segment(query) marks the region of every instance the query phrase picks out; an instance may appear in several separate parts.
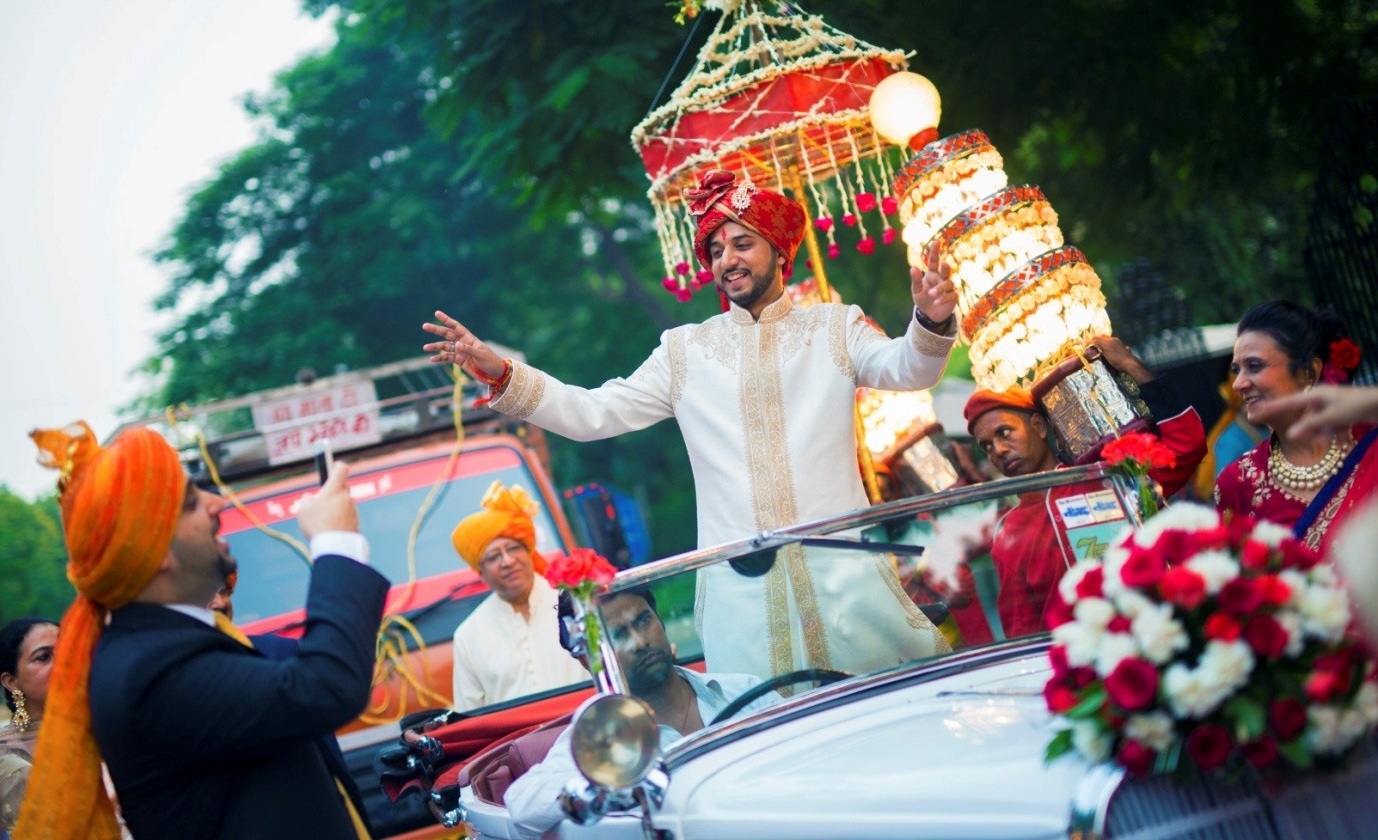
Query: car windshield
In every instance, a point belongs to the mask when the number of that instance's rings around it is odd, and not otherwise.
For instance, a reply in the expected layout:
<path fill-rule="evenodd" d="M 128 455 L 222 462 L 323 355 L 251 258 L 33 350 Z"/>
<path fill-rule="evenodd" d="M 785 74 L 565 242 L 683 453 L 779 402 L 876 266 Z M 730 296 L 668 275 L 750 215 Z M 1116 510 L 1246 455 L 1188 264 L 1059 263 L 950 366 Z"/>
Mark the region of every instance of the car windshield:
<path fill-rule="evenodd" d="M 445 455 L 400 464 L 383 469 L 362 470 L 351 475 L 351 492 L 358 504 L 361 531 L 370 539 L 371 563 L 396 586 L 466 569 L 453 548 L 450 535 L 456 523 L 479 508 L 481 498 L 495 480 L 509 486 L 521 486 L 534 498 L 542 498 L 538 486 L 518 455 L 504 446 L 467 453 L 460 467 L 439 485 L 421 522 L 413 553 L 408 551 L 409 534 L 436 481 L 450 463 Z M 222 529 L 240 566 L 239 583 L 234 596 L 236 621 L 247 624 L 303 608 L 310 572 L 303 558 L 288 544 L 255 526 L 243 512 L 229 507 L 222 516 Z M 245 506 L 257 521 L 297 540 L 302 539 L 294 514 L 302 494 L 315 490 L 314 480 L 289 490 L 254 499 Z M 538 549 L 544 552 L 561 549 L 557 528 L 544 506 L 535 517 Z"/>
<path fill-rule="evenodd" d="M 1136 515 L 1121 485 L 1098 465 L 1000 481 L 885 504 L 850 515 L 773 532 L 742 543 L 680 555 L 621 573 L 598 606 L 608 641 L 603 657 L 616 655 L 618 690 L 634 694 L 654 676 L 653 635 L 627 631 L 629 598 L 647 590 L 679 666 L 705 674 L 728 696 L 760 682 L 767 704 L 809 694 L 830 681 L 883 672 L 900 673 L 916 662 L 935 661 L 962 651 L 1042 632 L 1044 613 L 1057 577 L 1080 558 L 1099 556 Z M 727 708 L 724 719 L 750 714 L 763 704 L 752 704 L 738 714 Z M 710 709 L 716 718 L 733 697 L 723 696 Z"/>

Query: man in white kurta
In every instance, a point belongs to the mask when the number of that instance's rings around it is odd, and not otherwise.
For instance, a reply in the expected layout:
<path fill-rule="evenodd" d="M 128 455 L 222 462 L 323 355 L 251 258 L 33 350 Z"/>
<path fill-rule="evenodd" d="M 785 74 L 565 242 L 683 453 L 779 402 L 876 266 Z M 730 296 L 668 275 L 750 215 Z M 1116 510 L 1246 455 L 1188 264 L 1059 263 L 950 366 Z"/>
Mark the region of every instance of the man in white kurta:
<path fill-rule="evenodd" d="M 691 197 L 691 211 L 700 218 L 695 250 L 731 304 L 729 310 L 703 322 L 667 330 L 652 355 L 630 376 L 590 389 L 568 385 L 528 365 L 503 360 L 454 320 L 437 312 L 443 326 L 427 325 L 427 330 L 450 341 L 426 345 L 437 361 L 460 363 L 497 386 L 492 408 L 575 440 L 595 440 L 643 428 L 663 419 L 675 417 L 685 440 L 695 480 L 700 548 L 745 538 L 766 531 L 867 506 L 858 466 L 854 416 L 856 387 L 911 391 L 933 386 L 940 377 L 955 336 L 955 292 L 933 253 L 927 272 L 910 272 L 916 311 L 903 337 L 888 339 L 868 324 L 860 308 L 833 303 L 797 308 L 784 292 L 783 271 L 803 238 L 804 213 L 795 202 L 777 193 L 734 182 L 727 172 L 706 176 L 700 198 Z M 709 670 L 770 676 L 803 667 L 865 671 L 947 650 L 943 637 L 906 596 L 890 562 L 870 553 L 808 550 L 796 545 L 782 549 L 766 575 L 748 578 L 722 563 L 700 572 L 696 602 L 697 623 Z M 766 266 L 759 255 L 763 238 L 773 261 Z"/>
<path fill-rule="evenodd" d="M 519 487 L 504 487 L 496 481 L 481 501 L 481 510 L 463 519 L 452 532 L 452 542 L 459 556 L 474 569 L 493 592 L 456 628 L 453 639 L 453 708 L 465 711 L 588 680 L 587 672 L 560 647 L 557 611 L 557 594 L 537 572 L 545 570 L 545 561 L 535 548 L 534 500 Z"/>
<path fill-rule="evenodd" d="M 559 645 L 556 611 L 557 594 L 542 578 L 534 577 L 528 602 L 529 618 L 496 594 L 490 594 L 456 630 L 453 639 L 454 667 L 454 708 L 462 712 L 566 685 L 588 681 L 588 672 Z"/>

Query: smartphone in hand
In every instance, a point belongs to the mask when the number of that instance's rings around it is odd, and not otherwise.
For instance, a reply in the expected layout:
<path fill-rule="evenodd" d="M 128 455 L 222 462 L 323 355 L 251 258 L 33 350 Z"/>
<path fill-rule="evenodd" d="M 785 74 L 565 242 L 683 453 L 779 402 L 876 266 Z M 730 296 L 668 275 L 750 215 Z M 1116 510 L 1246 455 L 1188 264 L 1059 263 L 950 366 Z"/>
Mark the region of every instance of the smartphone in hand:
<path fill-rule="evenodd" d="M 320 484 L 324 484 L 327 480 L 333 465 L 333 454 L 329 437 L 317 441 L 315 445 L 314 458 Z"/>

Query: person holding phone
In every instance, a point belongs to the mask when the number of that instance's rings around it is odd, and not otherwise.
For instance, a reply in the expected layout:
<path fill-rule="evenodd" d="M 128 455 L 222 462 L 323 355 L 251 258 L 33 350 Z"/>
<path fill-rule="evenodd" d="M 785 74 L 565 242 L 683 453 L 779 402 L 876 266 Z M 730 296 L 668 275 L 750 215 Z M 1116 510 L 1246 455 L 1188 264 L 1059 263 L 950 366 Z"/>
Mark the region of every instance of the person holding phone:
<path fill-rule="evenodd" d="M 270 660 L 224 617 L 206 607 L 225 580 L 229 555 L 218 533 L 224 500 L 192 484 L 173 448 L 151 428 L 129 429 L 103 447 L 86 423 L 33 432 L 42 463 L 60 471 L 59 496 L 71 578 L 79 594 L 62 620 L 43 728 L 40 733 L 27 795 L 14 834 L 16 840 L 108 840 L 119 835 L 112 807 L 102 788 L 101 760 L 107 764 L 129 831 L 137 838 L 361 838 L 368 831 L 317 747 L 319 740 L 356 717 L 367 705 L 374 666 L 374 646 L 389 582 L 368 566 L 368 546 L 347 488 L 348 468 L 337 463 L 322 489 L 303 498 L 297 517 L 314 559 L 306 605 L 306 630 L 294 655 Z"/>

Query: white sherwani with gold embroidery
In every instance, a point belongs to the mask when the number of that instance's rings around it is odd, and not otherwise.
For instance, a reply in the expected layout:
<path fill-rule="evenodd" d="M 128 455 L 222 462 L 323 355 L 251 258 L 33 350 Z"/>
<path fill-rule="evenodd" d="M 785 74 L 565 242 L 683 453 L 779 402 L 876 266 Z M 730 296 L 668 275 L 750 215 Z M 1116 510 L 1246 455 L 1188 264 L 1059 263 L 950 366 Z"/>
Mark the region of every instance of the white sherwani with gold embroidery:
<path fill-rule="evenodd" d="M 860 386 L 889 390 L 919 390 L 937 383 L 954 338 L 935 335 L 911 321 L 905 336 L 889 340 L 869 325 L 859 307 L 832 303 L 796 308 L 787 294 L 764 309 L 758 322 L 738 306 L 703 322 L 667 330 L 653 354 L 627 379 L 616 378 L 593 390 L 567 385 L 525 364 L 515 363 L 511 381 L 491 407 L 575 440 L 594 440 L 636 430 L 673 416 L 681 428 L 694 473 L 700 548 L 745 538 L 765 531 L 868 506 L 857 463 L 854 392 Z M 708 670 L 768 676 L 797 668 L 824 667 L 860 672 L 946 650 L 945 640 L 905 595 L 888 561 L 858 552 L 831 552 L 792 546 L 780 552 L 774 567 L 763 577 L 743 577 L 724 563 L 708 568 L 699 577 L 696 612 Z"/>

